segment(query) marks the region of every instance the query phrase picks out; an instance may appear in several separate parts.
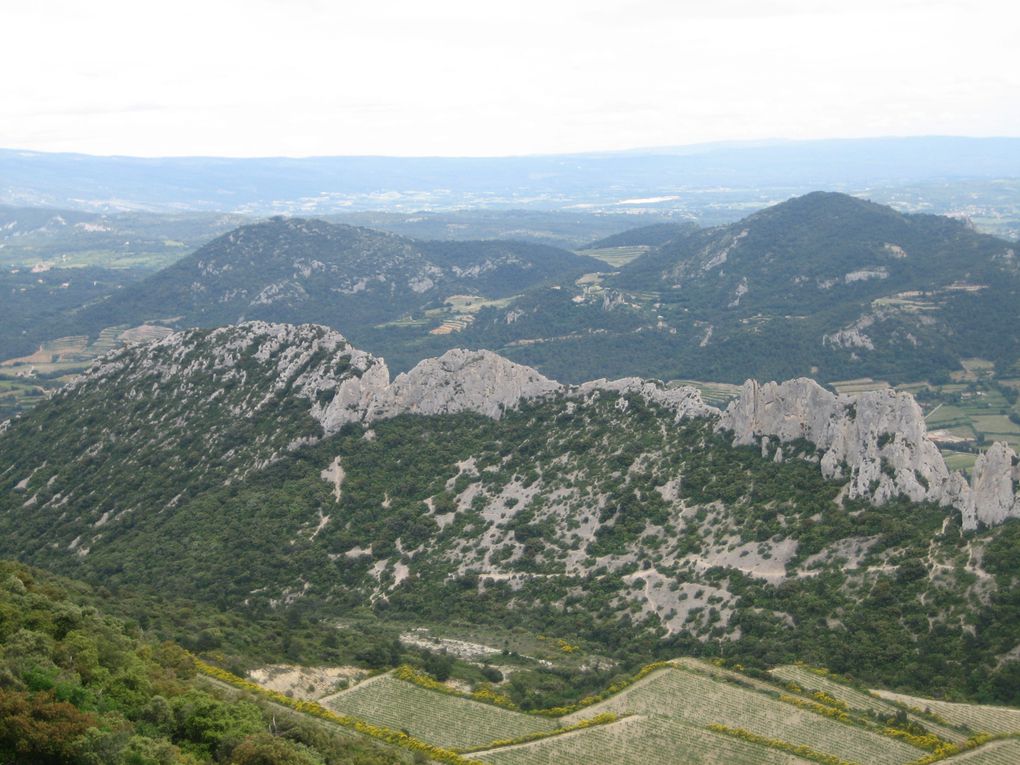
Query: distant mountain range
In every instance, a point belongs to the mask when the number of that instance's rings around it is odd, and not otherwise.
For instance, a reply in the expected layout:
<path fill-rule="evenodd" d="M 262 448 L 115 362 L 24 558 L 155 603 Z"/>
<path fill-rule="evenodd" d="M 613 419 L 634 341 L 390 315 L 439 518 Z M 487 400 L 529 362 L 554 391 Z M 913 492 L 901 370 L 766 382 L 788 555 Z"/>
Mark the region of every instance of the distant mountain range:
<path fill-rule="evenodd" d="M 653 209 L 661 196 L 669 203 L 697 189 L 711 190 L 705 208 L 726 199 L 728 189 L 743 188 L 743 201 L 768 202 L 820 187 L 864 191 L 877 186 L 901 186 L 934 181 L 1020 177 L 1020 138 L 915 137 L 721 144 L 612 153 L 491 158 L 320 157 L 296 159 L 162 158 L 104 157 L 11 150 L 0 151 L 0 203 L 97 210 L 230 211 L 263 214 L 322 214 L 354 209 L 410 210 L 473 207 L 561 208 L 577 204 Z"/>

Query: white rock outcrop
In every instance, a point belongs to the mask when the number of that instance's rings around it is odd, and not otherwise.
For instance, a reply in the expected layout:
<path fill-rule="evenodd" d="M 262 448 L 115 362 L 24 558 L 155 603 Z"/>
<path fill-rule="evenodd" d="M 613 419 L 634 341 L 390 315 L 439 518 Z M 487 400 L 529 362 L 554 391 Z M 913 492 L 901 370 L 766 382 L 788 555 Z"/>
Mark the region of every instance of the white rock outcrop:
<path fill-rule="evenodd" d="M 524 401 L 555 394 L 590 396 L 599 390 L 639 395 L 676 413 L 676 417 L 718 415 L 718 411 L 704 404 L 696 388 L 667 388 L 660 383 L 631 378 L 613 381 L 601 380 L 574 387 L 564 386 L 533 369 L 486 350 L 453 349 L 439 357 L 427 359 L 392 380 L 384 360 L 353 347 L 342 334 L 325 326 L 277 324 L 255 321 L 215 329 L 178 331 L 143 347 L 122 349 L 102 358 L 72 386 L 96 384 L 113 375 L 125 374 L 140 387 L 157 378 L 155 391 L 174 380 L 187 393 L 201 377 L 245 390 L 242 403 L 231 406 L 231 416 L 248 417 L 273 404 L 279 392 L 286 391 L 309 401 L 309 414 L 320 424 L 325 435 L 336 433 L 347 423 L 366 423 L 407 413 L 435 415 L 469 411 L 497 419 Z"/>
<path fill-rule="evenodd" d="M 568 395 L 589 398 L 600 391 L 612 392 L 622 395 L 636 395 L 651 403 L 659 405 L 673 412 L 677 421 L 691 417 L 719 416 L 720 411 L 704 402 L 698 389 L 688 386 L 667 387 L 658 381 L 645 380 L 635 377 L 628 377 L 615 380 L 601 379 L 584 383 L 570 389 Z"/>
<path fill-rule="evenodd" d="M 1020 481 L 1020 458 L 1006 442 L 996 442 L 983 454 L 979 455 L 973 467 L 969 498 L 963 508 L 964 526 L 970 528 L 976 528 L 979 522 L 989 526 L 997 525 L 1010 518 L 1020 517 L 1020 493 L 1017 486 Z"/>
<path fill-rule="evenodd" d="M 902 494 L 915 501 L 929 501 L 958 508 L 962 512 L 964 528 L 975 529 L 979 521 L 991 526 L 1011 517 L 1020 517 L 1020 503 L 1015 486 L 1020 477 L 1016 456 L 1006 443 L 998 443 L 978 458 L 970 486 L 962 474 L 948 469 L 936 444 L 929 439 L 922 411 L 911 395 L 888 390 L 867 392 L 856 395 L 835 395 L 806 377 L 779 383 L 745 382 L 739 398 L 730 403 L 716 427 L 734 433 L 734 445 L 755 444 L 774 438 L 784 443 L 803 438 L 820 450 L 820 467 L 826 478 L 849 478 L 848 497 L 866 497 L 878 505 Z"/>
<path fill-rule="evenodd" d="M 499 419 L 505 410 L 515 408 L 521 401 L 536 398 L 561 390 L 561 384 L 542 375 L 532 368 L 514 363 L 488 350 L 474 351 L 454 348 L 437 358 L 425 359 L 408 372 L 398 375 L 385 391 L 380 392 L 368 406 L 365 419 L 370 420 L 390 417 L 405 413 L 432 415 L 469 411 Z"/>
<path fill-rule="evenodd" d="M 888 390 L 867 392 L 856 396 L 833 394 L 809 378 L 799 378 L 781 383 L 746 381 L 738 399 L 731 403 L 720 420 L 719 428 L 734 431 L 734 444 L 755 444 L 765 437 L 787 442 L 802 438 L 812 443 L 821 451 L 820 466 L 826 478 L 849 478 L 848 497 L 870 497 L 879 504 L 902 493 L 915 501 L 931 501 L 949 504 L 955 497 L 956 485 L 935 444 L 928 439 L 922 411 L 911 395 Z"/>
<path fill-rule="evenodd" d="M 1005 443 L 996 443 L 976 461 L 970 486 L 961 473 L 949 471 L 936 444 L 929 439 L 922 411 L 911 395 L 887 390 L 837 396 L 809 378 L 760 384 L 750 379 L 723 413 L 703 401 L 696 387 L 672 387 L 639 378 L 601 379 L 569 387 L 489 351 L 451 350 L 437 358 L 426 359 L 391 382 L 386 362 L 354 347 L 339 333 L 323 326 L 250 322 L 209 331 L 193 330 L 171 334 L 144 347 L 123 348 L 101 359 L 71 387 L 101 383 L 107 376 L 122 375 L 141 392 L 175 396 L 198 390 L 196 382 L 213 380 L 221 388 L 205 403 L 210 406 L 226 388 L 243 390 L 229 404 L 232 417 L 248 417 L 275 404 L 284 391 L 308 400 L 310 414 L 329 436 L 349 423 L 366 423 L 407 413 L 434 415 L 471 411 L 496 419 L 525 401 L 556 394 L 591 403 L 603 392 L 643 398 L 672 412 L 676 421 L 697 416 L 717 419 L 716 430 L 733 432 L 733 445 L 761 445 L 763 456 L 781 462 L 797 452 L 789 448 L 772 452 L 773 441 L 785 444 L 802 439 L 814 445 L 821 471 L 827 478 L 848 480 L 847 497 L 865 497 L 878 504 L 899 496 L 953 506 L 961 511 L 965 528 L 997 524 L 1011 517 L 1020 517 L 1020 467 L 1016 453 Z"/>

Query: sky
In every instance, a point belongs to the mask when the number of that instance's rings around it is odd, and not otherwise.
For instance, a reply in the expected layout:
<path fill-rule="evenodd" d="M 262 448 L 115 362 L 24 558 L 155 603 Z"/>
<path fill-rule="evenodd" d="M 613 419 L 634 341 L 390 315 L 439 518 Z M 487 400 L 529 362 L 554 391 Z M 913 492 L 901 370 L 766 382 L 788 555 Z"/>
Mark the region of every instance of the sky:
<path fill-rule="evenodd" d="M 1004 0 L 519 0 L 333 0 L 0 0 L 0 148 L 146 156 L 312 156 L 316 155 L 489 156 L 617 150 L 722 141 L 913 135 L 1020 136 L 1020 1 Z"/>

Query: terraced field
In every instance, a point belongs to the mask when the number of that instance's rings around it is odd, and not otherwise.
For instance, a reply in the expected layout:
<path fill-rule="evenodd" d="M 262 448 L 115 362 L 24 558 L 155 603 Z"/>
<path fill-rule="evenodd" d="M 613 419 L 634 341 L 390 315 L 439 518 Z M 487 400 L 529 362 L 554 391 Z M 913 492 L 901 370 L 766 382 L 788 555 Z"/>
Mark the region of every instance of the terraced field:
<path fill-rule="evenodd" d="M 828 677 L 820 675 L 806 668 L 792 665 L 772 669 L 772 675 L 785 682 L 792 682 L 806 691 L 821 691 L 845 703 L 853 710 L 868 710 L 884 715 L 895 714 L 900 708 L 894 704 L 836 681 Z M 917 715 L 907 715 L 913 720 L 945 740 L 960 743 L 967 739 L 967 735 L 958 730 L 937 724 Z M 922 710 L 924 706 L 914 705 Z"/>
<path fill-rule="evenodd" d="M 58 388 L 83 371 L 99 356 L 122 345 L 159 340 L 172 330 L 154 325 L 142 325 L 134 328 L 112 327 L 102 330 L 93 343 L 85 336 L 67 336 L 43 343 L 33 354 L 0 361 L 0 420 L 31 407 L 53 390 Z"/>
<path fill-rule="evenodd" d="M 883 390 L 890 387 L 888 383 L 884 381 L 865 377 L 839 381 L 833 381 L 830 385 L 838 394 L 858 394 L 864 392 L 876 390 Z"/>
<path fill-rule="evenodd" d="M 807 765 L 811 761 L 728 736 L 710 732 L 676 719 L 656 716 L 628 718 L 613 724 L 548 738 L 527 744 L 470 755 L 491 765 L 591 765 L 596 762 L 617 765 Z"/>
<path fill-rule="evenodd" d="M 705 401 L 711 405 L 723 408 L 732 400 L 739 397 L 742 386 L 726 383 L 704 382 L 692 380 L 675 380 L 670 384 L 683 385 L 690 385 L 698 389 Z"/>
<path fill-rule="evenodd" d="M 912 765 L 933 756 L 921 741 L 911 745 L 883 730 L 884 723 L 867 713 L 895 714 L 906 706 L 919 711 L 910 717 L 944 739 L 961 744 L 978 731 L 1009 737 L 943 760 L 952 765 L 1017 765 L 1020 761 L 1020 709 L 948 703 L 892 693 L 860 690 L 799 665 L 774 669 L 775 683 L 691 658 L 679 658 L 668 667 L 656 669 L 612 697 L 556 720 L 517 712 L 419 686 L 388 674 L 374 677 L 350 689 L 320 700 L 320 704 L 347 716 L 392 730 L 403 730 L 416 739 L 460 753 L 465 758 L 495 765 L 739 765 L 806 765 L 811 762 L 850 765 Z M 831 699 L 826 707 L 811 700 L 814 692 L 820 690 L 858 712 L 841 718 Z M 561 732 L 557 730 L 609 711 L 620 716 L 614 721 Z M 490 748 L 494 742 L 516 740 L 538 735 L 536 740 Z M 925 709 L 946 719 L 944 724 L 932 723 Z"/>
<path fill-rule="evenodd" d="M 651 249 L 651 247 L 639 245 L 627 246 L 582 250 L 575 251 L 579 255 L 593 257 L 603 261 L 613 268 L 618 268 L 630 262 Z"/>
<path fill-rule="evenodd" d="M 954 757 L 946 761 L 950 765 L 1017 765 L 1020 761 L 1020 740 L 1014 739 L 1003 740 L 991 742 L 978 749 Z"/>
<path fill-rule="evenodd" d="M 415 737 L 446 748 L 464 749 L 482 746 L 496 740 L 510 739 L 557 728 L 555 720 L 507 710 L 494 706 L 429 690 L 389 676 L 382 676 L 370 680 L 340 694 L 323 700 L 323 705 L 373 724 L 397 730 L 405 730 Z"/>
<path fill-rule="evenodd" d="M 697 672 L 679 668 L 659 670 L 620 694 L 570 717 L 565 721 L 606 711 L 678 719 L 697 726 L 706 726 L 715 723 L 746 730 L 757 735 L 802 746 L 846 760 L 869 765 L 901 765 L 919 759 L 923 752 L 900 741 L 829 719 L 775 699 L 761 692 L 718 681 Z"/>
<path fill-rule="evenodd" d="M 998 734 L 1020 734 L 1020 709 L 946 702 L 921 698 L 877 689 L 876 694 L 884 698 L 899 702 L 915 709 L 931 711 L 952 724 L 964 725 L 976 731 Z M 1013 761 L 1020 763 L 1020 759 Z"/>

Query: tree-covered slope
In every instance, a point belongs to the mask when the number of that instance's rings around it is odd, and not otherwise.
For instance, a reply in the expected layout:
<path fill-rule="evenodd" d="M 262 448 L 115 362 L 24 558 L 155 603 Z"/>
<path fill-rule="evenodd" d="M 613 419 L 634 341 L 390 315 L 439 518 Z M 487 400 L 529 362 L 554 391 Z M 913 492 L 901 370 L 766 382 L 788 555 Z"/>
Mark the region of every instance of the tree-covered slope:
<path fill-rule="evenodd" d="M 697 229 L 696 225 L 692 223 L 673 223 L 669 222 L 648 225 L 630 229 L 598 240 L 588 245 L 586 249 L 598 249 L 622 247 L 645 246 L 659 247 L 683 235 L 688 234 Z"/>
<path fill-rule="evenodd" d="M 251 319 L 327 324 L 355 334 L 360 329 L 413 314 L 459 293 L 494 298 L 508 296 L 551 278 L 573 278 L 598 266 L 597 261 L 549 246 L 519 242 L 419 242 L 373 230 L 312 220 L 274 218 L 267 222 L 245 226 L 220 237 L 157 274 L 76 314 L 68 320 L 89 328 L 157 320 L 181 326 L 211 326 Z"/>
<path fill-rule="evenodd" d="M 197 680 L 194 658 L 174 644 L 154 641 L 134 625 L 106 615 L 90 604 L 94 597 L 89 587 L 8 561 L 0 561 L 0 762 L 22 765 L 201 765 L 208 763 L 314 765 L 386 765 L 403 761 L 389 752 L 361 741 L 338 737 L 309 723 L 287 717 L 250 701 L 224 697 Z"/>
<path fill-rule="evenodd" d="M 720 649 L 758 666 L 803 659 L 904 688 L 1016 700 L 1014 648 L 1020 643 L 1016 521 L 989 530 L 963 531 L 956 510 L 894 498 L 880 506 L 846 498 L 848 477 L 823 479 L 816 445 L 803 441 L 736 447 L 714 413 L 683 391 L 631 384 L 558 388 L 484 355 L 452 356 L 386 385 L 380 364 L 323 328 L 277 328 L 259 324 L 173 336 L 155 345 L 121 352 L 83 381 L 11 423 L 0 436 L 0 553 L 116 587 L 136 587 L 181 595 L 243 613 L 296 609 L 319 618 L 342 618 L 369 608 L 383 620 L 490 624 L 576 639 L 625 660 Z M 478 358 L 481 365 L 455 366 L 461 358 Z"/>
<path fill-rule="evenodd" d="M 977 233 L 961 221 L 931 215 L 904 215 L 889 208 L 844 195 L 816 192 L 764 210 L 728 227 L 689 231 L 640 256 L 596 285 L 580 285 L 568 294 L 531 293 L 509 307 L 482 312 L 466 336 L 554 376 L 638 374 L 738 382 L 748 376 L 786 378 L 804 374 L 828 380 L 870 376 L 903 381 L 958 369 L 961 358 L 989 358 L 1005 371 L 1020 358 L 1020 338 L 1012 328 L 1020 324 L 1020 263 L 1013 243 Z"/>

